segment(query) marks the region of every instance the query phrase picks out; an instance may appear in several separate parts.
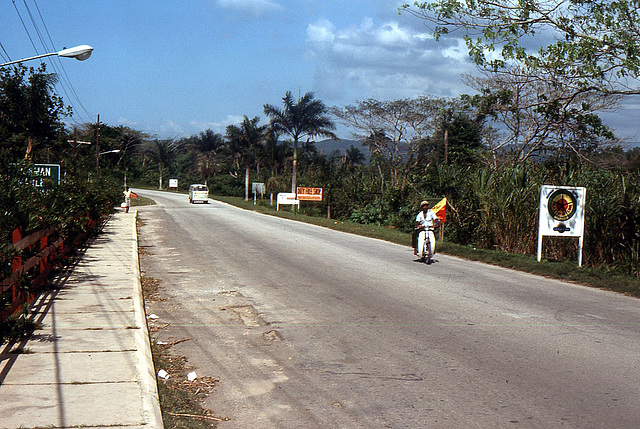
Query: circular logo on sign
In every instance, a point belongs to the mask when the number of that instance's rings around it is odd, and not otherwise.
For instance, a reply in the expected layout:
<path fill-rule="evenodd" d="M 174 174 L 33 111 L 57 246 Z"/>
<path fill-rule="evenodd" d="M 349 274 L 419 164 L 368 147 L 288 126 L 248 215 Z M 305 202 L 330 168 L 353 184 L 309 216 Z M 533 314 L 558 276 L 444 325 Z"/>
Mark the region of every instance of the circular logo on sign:
<path fill-rule="evenodd" d="M 576 213 L 576 196 L 570 191 L 562 189 L 558 189 L 551 194 L 548 201 L 548 210 L 553 219 L 560 221 L 565 221 L 571 218 Z"/>

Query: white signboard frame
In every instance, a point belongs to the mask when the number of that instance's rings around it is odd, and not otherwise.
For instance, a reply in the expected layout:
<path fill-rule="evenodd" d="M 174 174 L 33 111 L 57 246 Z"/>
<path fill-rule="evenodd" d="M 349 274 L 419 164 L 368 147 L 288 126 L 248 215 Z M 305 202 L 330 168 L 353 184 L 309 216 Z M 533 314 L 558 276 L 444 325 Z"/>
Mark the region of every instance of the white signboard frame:
<path fill-rule="evenodd" d="M 282 205 L 295 205 L 299 207 L 299 200 L 296 199 L 296 193 L 278 193 L 277 196 L 277 211 L 279 211 L 279 206 Z"/>
<path fill-rule="evenodd" d="M 263 199 L 266 188 L 264 183 L 260 182 L 252 182 L 252 192 L 254 196 L 254 204 L 256 203 L 257 195 L 258 194 L 260 194 L 261 199 Z"/>
<path fill-rule="evenodd" d="M 178 188 L 178 179 L 169 179 L 169 188 Z"/>
<path fill-rule="evenodd" d="M 539 219 L 538 248 L 537 257 L 538 262 L 541 262 L 543 236 L 576 237 L 579 239 L 579 245 L 578 266 L 582 265 L 583 242 L 584 236 L 584 224 L 586 200 L 586 188 L 582 187 L 573 187 L 542 185 L 540 196 Z"/>

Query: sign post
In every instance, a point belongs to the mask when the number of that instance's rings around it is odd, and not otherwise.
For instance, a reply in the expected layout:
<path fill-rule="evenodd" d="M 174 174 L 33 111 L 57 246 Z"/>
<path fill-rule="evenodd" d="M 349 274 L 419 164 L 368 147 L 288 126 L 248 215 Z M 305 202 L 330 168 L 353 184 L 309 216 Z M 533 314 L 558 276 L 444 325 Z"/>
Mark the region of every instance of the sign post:
<path fill-rule="evenodd" d="M 578 267 L 582 265 L 586 188 L 582 187 L 563 187 L 543 185 L 541 188 L 539 214 L 539 227 L 537 261 L 541 262 L 543 236 L 579 237 L 579 244 Z"/>

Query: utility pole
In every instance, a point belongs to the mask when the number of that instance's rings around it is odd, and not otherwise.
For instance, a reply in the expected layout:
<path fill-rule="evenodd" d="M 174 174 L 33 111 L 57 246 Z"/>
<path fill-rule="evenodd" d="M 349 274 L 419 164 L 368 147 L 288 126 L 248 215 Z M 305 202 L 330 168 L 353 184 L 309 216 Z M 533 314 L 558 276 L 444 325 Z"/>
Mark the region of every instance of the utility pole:
<path fill-rule="evenodd" d="M 449 136 L 449 132 L 448 128 L 445 128 L 444 137 L 444 162 L 446 166 L 448 163 L 448 150 Z"/>
<path fill-rule="evenodd" d="M 89 145 L 92 143 L 88 141 L 79 141 L 77 138 L 77 127 L 74 126 L 73 137 L 73 139 L 68 139 L 67 141 L 73 148 L 73 171 L 75 172 L 77 169 L 77 148 L 81 145 Z"/>
<path fill-rule="evenodd" d="M 97 117 L 96 130 L 96 180 L 99 180 L 100 176 L 99 155 L 100 152 L 99 147 L 100 124 L 100 116 L 99 113 Z"/>

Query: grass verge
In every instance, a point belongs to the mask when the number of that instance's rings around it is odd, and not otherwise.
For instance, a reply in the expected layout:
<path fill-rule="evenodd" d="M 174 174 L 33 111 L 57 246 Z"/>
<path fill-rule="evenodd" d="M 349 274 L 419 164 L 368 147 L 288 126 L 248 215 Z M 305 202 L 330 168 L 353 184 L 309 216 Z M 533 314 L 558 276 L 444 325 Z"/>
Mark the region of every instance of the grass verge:
<path fill-rule="evenodd" d="M 546 277 L 613 291 L 626 294 L 631 296 L 640 297 L 640 279 L 632 276 L 623 274 L 609 268 L 578 267 L 576 261 L 554 261 L 544 260 L 538 263 L 536 258 L 530 255 L 515 254 L 493 250 L 477 249 L 444 241 L 438 244 L 438 252 L 480 262 L 517 270 Z M 314 217 L 292 212 L 291 207 L 287 206 L 279 211 L 267 201 L 260 201 L 254 205 L 253 201 L 246 201 L 242 198 L 215 196 L 214 199 L 242 208 L 279 217 L 305 222 L 341 231 L 380 239 L 410 247 L 410 234 L 398 230 L 376 225 L 365 225 L 318 217 Z"/>
<path fill-rule="evenodd" d="M 155 205 L 155 201 L 149 198 L 140 196 L 139 197 L 130 199 L 130 207 L 135 207 L 151 205 Z"/>

